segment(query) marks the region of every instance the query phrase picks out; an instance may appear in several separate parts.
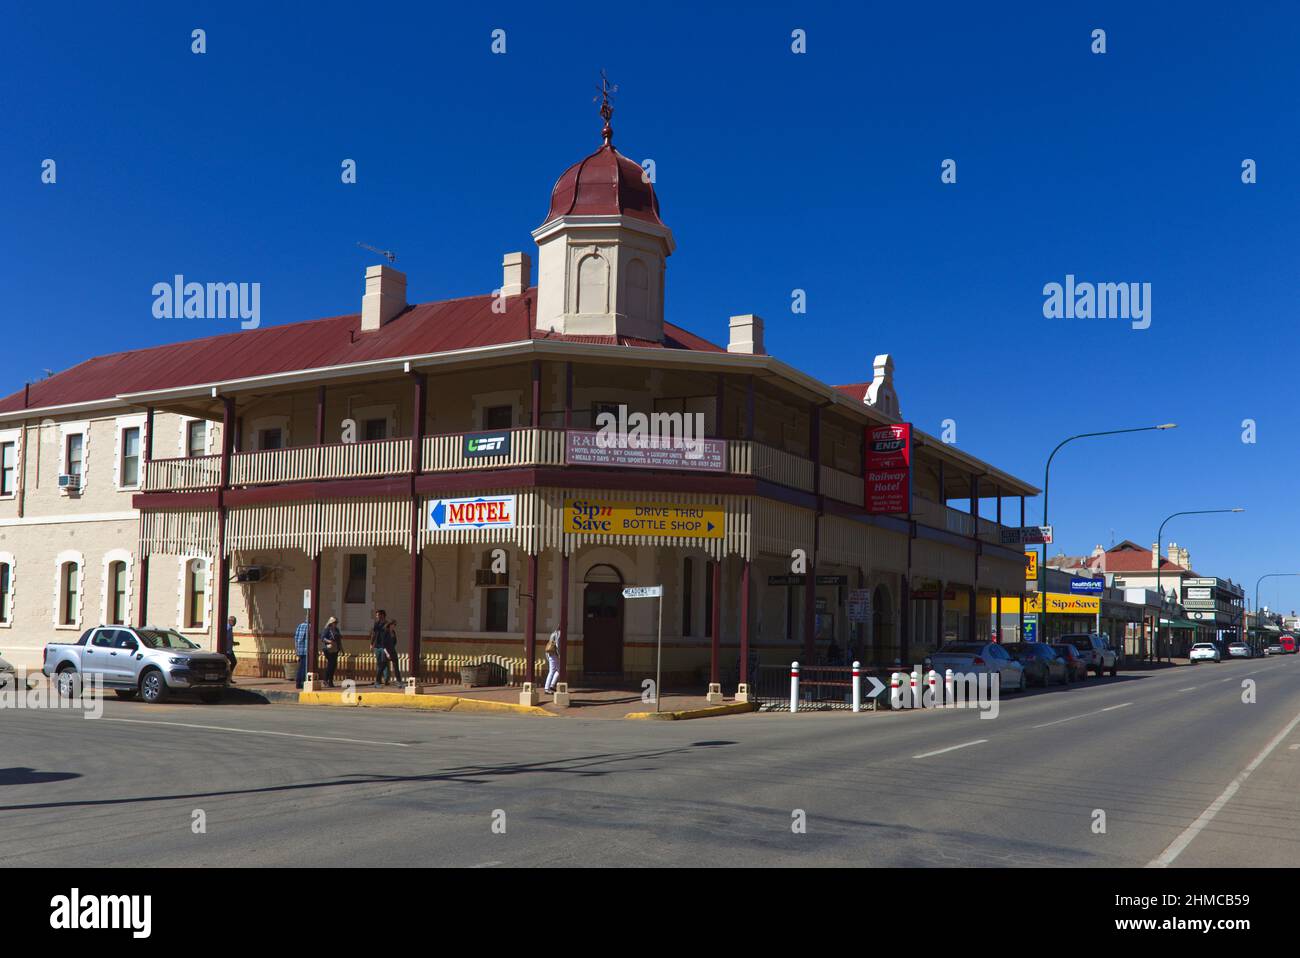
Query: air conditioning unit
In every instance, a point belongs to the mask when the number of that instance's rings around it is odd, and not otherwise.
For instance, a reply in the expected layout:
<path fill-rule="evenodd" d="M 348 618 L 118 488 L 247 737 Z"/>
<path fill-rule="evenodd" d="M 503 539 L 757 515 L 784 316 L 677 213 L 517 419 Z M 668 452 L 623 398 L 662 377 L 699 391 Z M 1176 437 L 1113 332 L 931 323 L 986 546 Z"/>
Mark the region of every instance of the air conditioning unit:
<path fill-rule="evenodd" d="M 251 566 L 236 570 L 235 581 L 241 583 L 254 583 L 262 581 L 264 572 L 263 568 L 259 566 Z"/>
<path fill-rule="evenodd" d="M 80 476 L 75 474 L 60 474 L 58 477 L 58 485 L 60 489 L 75 490 L 80 489 Z"/>

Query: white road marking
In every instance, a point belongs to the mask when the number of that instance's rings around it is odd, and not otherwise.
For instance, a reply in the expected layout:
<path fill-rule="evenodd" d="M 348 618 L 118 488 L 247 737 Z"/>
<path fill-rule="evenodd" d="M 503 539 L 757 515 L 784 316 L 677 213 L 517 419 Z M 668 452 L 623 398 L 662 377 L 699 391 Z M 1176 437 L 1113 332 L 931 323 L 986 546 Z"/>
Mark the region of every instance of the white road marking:
<path fill-rule="evenodd" d="M 1032 726 L 1035 729 L 1049 727 L 1054 725 L 1063 723 L 1129 706 L 1134 703 L 1129 702 L 1096 710 L 1092 712 L 1086 713 Z"/>
<path fill-rule="evenodd" d="M 289 737 L 313 740 L 397 747 L 411 747 L 410 743 L 401 743 L 321 736 L 265 730 L 260 730 L 152 720 L 138 720 L 115 718 L 104 718 L 100 721 L 136 724 L 146 724 L 261 735 Z"/>
<path fill-rule="evenodd" d="M 1195 690 L 1200 687 L 1190 687 L 1186 688 L 1177 690 L 1179 692 L 1186 692 Z"/>
<path fill-rule="evenodd" d="M 1275 736 L 1251 762 L 1224 790 L 1198 818 L 1190 825 L 1155 859 L 1148 863 L 1148 867 L 1166 867 L 1173 863 L 1181 853 L 1212 820 L 1236 793 L 1249 776 L 1300 723 L 1300 714 L 1297 714 L 1285 728 Z"/>
<path fill-rule="evenodd" d="M 945 748 L 919 754 L 912 756 L 915 759 L 921 759 L 949 752 L 971 746 L 986 743 L 988 739 L 981 739 Z"/>

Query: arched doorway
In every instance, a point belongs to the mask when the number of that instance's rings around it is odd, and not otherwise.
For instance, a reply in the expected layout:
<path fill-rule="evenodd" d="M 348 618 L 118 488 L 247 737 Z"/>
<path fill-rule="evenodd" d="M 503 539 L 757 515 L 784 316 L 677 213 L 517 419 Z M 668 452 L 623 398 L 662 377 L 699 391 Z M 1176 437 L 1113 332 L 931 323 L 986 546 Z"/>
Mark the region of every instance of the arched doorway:
<path fill-rule="evenodd" d="M 601 563 L 593 566 L 586 574 L 583 600 L 583 670 L 585 675 L 623 675 L 623 622 L 624 616 L 623 579 L 616 567 Z"/>

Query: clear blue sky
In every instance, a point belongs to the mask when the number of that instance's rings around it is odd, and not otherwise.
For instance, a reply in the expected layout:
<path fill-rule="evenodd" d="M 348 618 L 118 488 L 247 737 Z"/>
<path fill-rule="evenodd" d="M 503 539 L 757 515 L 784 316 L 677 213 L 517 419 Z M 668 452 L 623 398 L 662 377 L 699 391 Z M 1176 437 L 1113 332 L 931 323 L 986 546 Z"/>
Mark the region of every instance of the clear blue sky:
<path fill-rule="evenodd" d="M 1296 510 L 1297 185 L 1300 14 L 1289 4 L 923 4 L 607 4 L 559 17 L 542 4 L 252 4 L 6 5 L 0 17 L 0 298 L 11 334 L 0 360 L 0 392 L 95 354 L 231 330 L 229 321 L 153 319 L 151 287 L 179 272 L 194 280 L 261 282 L 264 325 L 356 311 L 368 256 L 356 241 L 396 250 L 414 302 L 484 292 L 499 284 L 501 254 L 529 248 L 556 176 L 600 142 L 593 87 L 602 66 L 618 84 L 615 145 L 635 159 L 654 158 L 663 215 L 678 239 L 667 273 L 670 320 L 721 341 L 731 313 L 756 312 L 767 318 L 768 350 L 832 383 L 868 379 L 874 353 L 893 353 L 905 416 L 933 434 L 954 418 L 959 446 L 1037 483 L 1052 445 L 1073 432 L 1178 421 L 1178 431 L 1074 443 L 1055 462 L 1051 519 L 1067 552 L 1128 537 L 1149 544 L 1162 517 L 1175 510 L 1244 505 L 1246 514 L 1174 520 L 1166 536 L 1190 548 L 1197 569 L 1253 584 L 1260 573 L 1299 569 Z M 1082 280 L 1152 283 L 1152 327 L 1141 332 L 1118 320 L 1045 320 L 1042 287 L 1070 273 Z M 1265 582 L 1266 604 L 1300 609 L 1300 579 Z M 340 184 L 342 159 L 358 161 L 358 184 Z M 57 160 L 58 184 L 40 184 L 42 159 Z M 791 314 L 791 289 L 807 290 L 808 314 Z M 1241 184 L 1242 159 L 1258 161 L 1258 184 Z M 189 52 L 194 27 L 207 30 L 208 53 Z M 491 30 L 507 30 L 507 54 L 490 53 Z M 939 183 L 944 158 L 957 160 L 958 183 Z M 808 53 L 790 52 L 792 29 L 807 30 Z M 1107 30 L 1107 53 L 1090 53 L 1090 32 Z M 1258 443 L 1241 442 L 1244 418 L 1258 422 Z"/>

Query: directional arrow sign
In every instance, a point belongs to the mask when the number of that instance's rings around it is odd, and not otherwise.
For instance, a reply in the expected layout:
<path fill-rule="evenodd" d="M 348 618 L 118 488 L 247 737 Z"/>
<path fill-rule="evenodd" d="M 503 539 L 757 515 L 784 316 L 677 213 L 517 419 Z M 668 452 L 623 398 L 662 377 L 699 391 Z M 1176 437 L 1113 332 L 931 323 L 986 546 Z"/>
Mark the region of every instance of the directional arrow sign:
<path fill-rule="evenodd" d="M 662 597 L 662 585 L 654 586 L 625 587 L 622 593 L 624 598 L 629 599 L 658 597 Z"/>
<path fill-rule="evenodd" d="M 868 675 L 863 677 L 871 683 L 872 689 L 867 695 L 868 698 L 874 698 L 883 692 L 886 687 L 881 681 L 873 676 Z"/>

